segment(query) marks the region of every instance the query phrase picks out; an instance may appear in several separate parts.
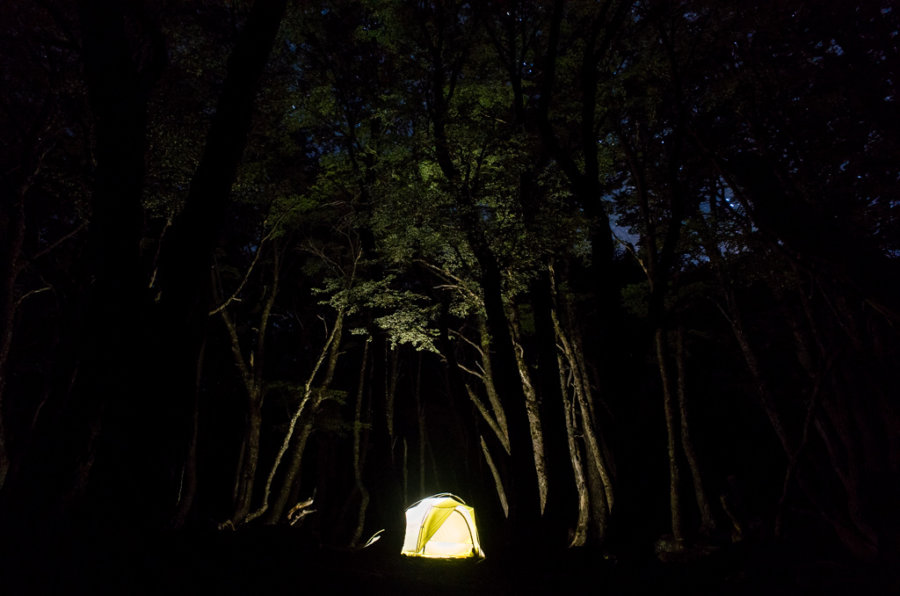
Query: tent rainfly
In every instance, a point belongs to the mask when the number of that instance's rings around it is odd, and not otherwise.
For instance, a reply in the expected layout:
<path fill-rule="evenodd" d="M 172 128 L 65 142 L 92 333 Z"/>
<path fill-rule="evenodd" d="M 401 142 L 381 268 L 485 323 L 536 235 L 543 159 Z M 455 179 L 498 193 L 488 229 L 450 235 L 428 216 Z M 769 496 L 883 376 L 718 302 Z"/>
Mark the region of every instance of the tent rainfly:
<path fill-rule="evenodd" d="M 474 516 L 474 509 L 457 496 L 447 493 L 442 493 L 420 500 L 406 510 L 406 531 L 401 554 L 413 557 L 440 558 L 458 558 L 485 557 L 479 542 Z"/>

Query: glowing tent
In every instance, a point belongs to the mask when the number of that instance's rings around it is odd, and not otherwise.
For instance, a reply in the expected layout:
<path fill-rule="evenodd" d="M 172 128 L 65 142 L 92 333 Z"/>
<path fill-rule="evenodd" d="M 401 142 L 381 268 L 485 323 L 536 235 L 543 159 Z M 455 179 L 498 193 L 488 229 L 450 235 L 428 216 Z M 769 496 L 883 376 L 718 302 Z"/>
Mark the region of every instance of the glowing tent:
<path fill-rule="evenodd" d="M 406 531 L 401 554 L 408 556 L 434 558 L 467 558 L 474 557 L 485 558 L 479 542 L 474 516 L 474 509 L 468 505 L 460 498 L 448 493 L 443 493 L 423 499 L 406 509 Z"/>

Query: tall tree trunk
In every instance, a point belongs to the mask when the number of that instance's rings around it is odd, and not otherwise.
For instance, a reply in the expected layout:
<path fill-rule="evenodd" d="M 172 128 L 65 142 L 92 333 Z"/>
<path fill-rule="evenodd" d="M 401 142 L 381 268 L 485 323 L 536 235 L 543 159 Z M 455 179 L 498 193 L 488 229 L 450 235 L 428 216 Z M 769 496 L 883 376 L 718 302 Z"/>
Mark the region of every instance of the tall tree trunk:
<path fill-rule="evenodd" d="M 535 469 L 537 475 L 540 507 L 540 514 L 544 514 L 549 487 L 544 444 L 544 434 L 541 422 L 541 414 L 535 389 L 530 372 L 524 358 L 524 349 L 519 340 L 520 333 L 519 324 L 514 308 L 508 309 L 510 326 L 515 347 L 514 351 L 524 394 L 526 399 L 526 407 L 531 435 Z"/>
<path fill-rule="evenodd" d="M 650 192 L 647 181 L 646 162 L 641 159 L 640 151 L 649 149 L 641 144 L 635 146 L 630 135 L 620 128 L 619 139 L 625 155 L 636 191 L 643 230 L 641 241 L 645 261 L 640 263 L 645 272 L 649 284 L 648 317 L 654 331 L 654 345 L 663 396 L 663 407 L 667 433 L 667 455 L 669 471 L 669 495 L 672 532 L 676 548 L 680 548 L 684 537 L 683 520 L 680 499 L 680 476 L 678 450 L 681 435 L 676 399 L 676 392 L 671 373 L 668 341 L 666 296 L 669 291 L 672 272 L 677 262 L 677 250 L 683 225 L 687 200 L 680 173 L 684 131 L 684 118 L 677 64 L 670 51 L 668 55 L 677 111 L 674 119 L 672 135 L 666 142 L 665 178 L 667 183 L 668 211 L 665 225 L 661 225 L 659 218 L 651 208 Z M 642 135 L 637 136 L 640 144 Z M 662 33 L 659 39 L 664 42 Z"/>
<path fill-rule="evenodd" d="M 575 316 L 568 298 L 557 291 L 554 271 L 551 266 L 548 270 L 551 296 L 549 316 L 554 330 L 554 342 L 557 347 L 561 391 L 566 402 L 566 425 L 578 499 L 578 517 L 570 545 L 578 546 L 590 541 L 602 544 L 606 537 L 614 502 L 614 487 L 605 453 L 596 434 L 597 422 L 593 408 L 593 399 L 577 330 L 571 322 Z M 567 328 L 563 327 L 557 309 L 558 304 L 566 316 Z M 583 458 L 577 439 L 580 435 L 584 451 Z M 571 398 L 566 397 L 571 387 Z"/>
<path fill-rule="evenodd" d="M 592 289 L 597 302 L 596 313 L 589 334 L 593 347 L 591 354 L 598 365 L 603 390 L 613 390 L 618 384 L 617 369 L 621 361 L 620 351 L 612 340 L 623 317 L 619 293 L 620 287 L 614 274 L 615 246 L 608 213 L 601 199 L 606 192 L 601 181 L 600 163 L 596 138 L 599 82 L 598 66 L 606 57 L 630 6 L 628 2 L 606 1 L 598 5 L 591 22 L 585 23 L 586 33 L 580 58 L 578 99 L 580 106 L 580 120 L 578 128 L 582 133 L 575 149 L 563 144 L 552 123 L 550 107 L 554 98 L 561 23 L 565 18 L 566 4 L 564 0 L 555 0 L 548 29 L 546 54 L 543 61 L 544 73 L 539 95 L 537 115 L 541 140 L 547 151 L 560 166 L 578 203 L 589 220 L 589 238 L 591 247 Z"/>
<path fill-rule="evenodd" d="M 385 545 L 398 550 L 402 544 L 402 512 L 406 504 L 403 500 L 398 458 L 395 453 L 394 406 L 399 377 L 399 361 L 396 351 L 391 349 L 389 339 L 383 334 L 377 333 L 372 336 L 372 342 L 369 372 L 369 403 L 366 414 L 371 422 L 369 448 L 371 453 L 369 469 L 378 470 L 378 474 L 368 474 L 372 494 L 371 511 L 367 516 L 373 526 L 386 529 Z"/>
<path fill-rule="evenodd" d="M 578 432 L 575 419 L 575 398 L 573 394 L 570 398 L 568 388 L 571 382 L 567 380 L 567 366 L 561 349 L 558 353 L 558 360 L 559 381 L 562 395 L 565 402 L 565 419 L 570 459 L 572 465 L 577 499 L 577 517 L 570 536 L 569 547 L 576 547 L 586 545 L 590 513 L 590 500 L 582 460 L 581 450 L 576 439 Z"/>
<path fill-rule="evenodd" d="M 406 504 L 410 503 L 409 488 L 409 451 L 407 438 L 406 440 L 405 436 L 402 440 L 402 493 L 403 503 Z"/>
<path fill-rule="evenodd" d="M 532 285 L 531 292 L 538 352 L 538 364 L 537 387 L 540 397 L 540 420 L 544 430 L 547 489 L 547 500 L 544 512 L 545 532 L 549 545 L 560 545 L 572 543 L 565 533 L 573 518 L 573 513 L 578 510 L 578 493 L 573 483 L 574 463 L 570 456 L 569 438 L 561 432 L 567 428 L 565 386 L 558 383 L 559 369 L 557 337 L 553 322 L 554 298 L 553 266 L 549 263 Z"/>
<path fill-rule="evenodd" d="M 535 464 L 538 475 L 540 504 L 542 516 L 542 539 L 549 544 L 561 547 L 569 540 L 565 533 L 577 498 L 571 486 L 572 470 L 568 444 L 561 430 L 566 428 L 565 397 L 559 390 L 555 333 L 551 319 L 552 293 L 550 276 L 552 268 L 549 264 L 529 287 L 535 324 L 539 375 L 532 380 L 527 367 L 515 322 L 513 326 L 517 360 L 526 395 L 535 453 Z M 529 147 L 531 165 L 520 173 L 518 193 L 519 205 L 526 230 L 541 234 L 540 212 L 547 195 L 539 183 L 540 175 L 551 159 L 547 144 L 541 141 L 538 122 L 546 120 L 548 109 L 550 84 L 541 92 L 537 120 L 528 106 L 524 83 L 526 59 L 532 41 L 526 29 L 519 27 L 518 15 L 514 12 L 499 15 L 502 25 L 496 30 L 488 19 L 488 32 L 497 52 L 497 56 L 505 68 L 513 91 L 511 111 L 515 133 L 532 140 Z M 558 35 L 558 31 L 552 31 L 551 36 Z"/>
<path fill-rule="evenodd" d="M 364 345 L 354 412 L 353 435 L 353 467 L 355 490 L 359 497 L 359 503 L 357 519 L 353 534 L 349 543 L 351 547 L 358 547 L 364 529 L 367 509 L 368 509 L 370 496 L 363 480 L 364 452 L 365 447 L 363 443 L 363 410 L 365 374 L 368 363 L 369 341 L 367 340 Z"/>
<path fill-rule="evenodd" d="M 82 501 L 89 488 L 97 498 L 91 500 L 99 521 L 112 527 L 137 507 L 145 512 L 140 522 L 153 524 L 160 521 L 159 483 L 165 480 L 165 470 L 156 465 L 149 448 L 154 436 L 146 419 L 148 400 L 153 399 L 145 389 L 148 376 L 144 326 L 148 302 L 141 278 L 142 195 L 144 179 L 146 112 L 147 97 L 162 64 L 162 42 L 156 21 L 142 4 L 95 0 L 83 0 L 79 6 L 85 77 L 95 122 L 96 162 L 85 276 L 90 282 L 82 298 L 74 358 L 78 372 L 63 414 L 45 430 L 47 461 L 39 462 L 30 475 L 39 479 L 34 501 L 35 510 L 64 493 L 64 502 L 49 505 L 65 514 L 69 506 Z"/>
<path fill-rule="evenodd" d="M 258 467 L 262 416 L 261 405 L 257 399 L 250 397 L 247 405 L 244 435 L 244 452 L 240 460 L 241 466 L 237 471 L 237 493 L 232 516 L 233 523 L 241 523 L 249 514 L 252 502 L 254 483 Z"/>
<path fill-rule="evenodd" d="M 424 498 L 426 495 L 426 461 L 427 439 L 426 414 L 421 395 L 422 354 L 418 353 L 416 359 L 416 371 L 414 379 L 413 396 L 416 410 L 418 455 L 417 459 L 418 469 L 417 475 L 419 484 L 418 489 L 418 498 Z"/>
<path fill-rule="evenodd" d="M 568 334 L 571 354 L 581 389 L 578 394 L 580 398 L 579 407 L 581 411 L 582 418 L 586 420 L 585 436 L 591 451 L 591 459 L 594 463 L 602 485 L 606 511 L 603 515 L 610 516 L 615 504 L 615 490 L 614 481 L 615 467 L 610 452 L 600 431 L 600 427 L 594 406 L 595 401 L 584 359 L 584 350 L 579 332 L 574 326 L 570 326 L 571 330 Z M 568 319 L 573 321 L 574 315 L 569 308 Z"/>
<path fill-rule="evenodd" d="M 479 267 L 479 280 L 492 350 L 489 356 L 498 393 L 503 397 L 509 428 L 511 471 L 508 492 L 509 504 L 508 543 L 516 545 L 528 544 L 539 525 L 540 501 L 525 397 L 517 369 L 514 347 L 507 320 L 503 298 L 503 274 L 486 235 L 473 192 L 477 186 L 476 182 L 461 174 L 455 164 L 447 134 L 447 126 L 449 109 L 448 82 L 455 80 L 459 73 L 459 63 L 448 68 L 443 62 L 442 47 L 430 47 L 433 63 L 428 83 L 429 95 L 428 109 L 431 122 L 436 160 L 444 176 L 453 189 L 461 221 L 469 243 Z"/>
<path fill-rule="evenodd" d="M 510 333 L 502 297 L 501 272 L 480 228 L 472 232 L 473 247 L 481 269 L 481 283 L 485 307 L 487 326 L 493 350 L 488 356 L 491 361 L 497 393 L 503 397 L 505 404 L 504 410 L 508 419 L 511 471 L 507 493 L 509 504 L 509 539 L 518 544 L 527 544 L 539 526 L 540 502 L 526 399 L 519 376 L 512 338 Z M 468 204 L 464 210 L 471 211 L 473 206 Z M 469 226 L 477 224 L 469 218 Z"/>
<path fill-rule="evenodd" d="M 572 394 L 570 419 L 566 427 L 581 436 L 583 441 L 586 464 L 580 464 L 582 479 L 588 492 L 589 520 L 592 529 L 589 538 L 601 544 L 605 539 L 611 512 L 614 505 L 614 492 L 612 478 L 595 430 L 596 424 L 591 405 L 592 399 L 586 373 L 578 353 L 579 348 L 562 327 L 554 311 L 552 315 L 557 334 L 557 342 L 560 352 L 560 363 L 561 371 L 567 371 Z"/>
<path fill-rule="evenodd" d="M 7 430 L 5 422 L 5 404 L 4 400 L 7 378 L 7 368 L 12 345 L 18 298 L 16 294 L 15 285 L 21 269 L 22 259 L 22 251 L 25 235 L 25 215 L 24 204 L 27 185 L 18 185 L 8 214 L 6 204 L 0 206 L 2 213 L 0 221 L 7 224 L 0 229 L 4 229 L 3 250 L 4 257 L 0 272 L 2 285 L 0 291 L 0 492 L 2 492 L 10 467 L 10 458 L 7 448 Z"/>
<path fill-rule="evenodd" d="M 176 530 L 184 526 L 191 512 L 197 492 L 198 484 L 198 457 L 201 385 L 205 350 L 205 342 L 201 347 L 197 363 L 191 434 L 189 438 L 177 499 L 177 508 L 169 525 Z"/>
<path fill-rule="evenodd" d="M 663 328 L 659 327 L 655 330 L 654 339 L 659 372 L 663 391 L 664 409 L 667 434 L 667 449 L 669 473 L 669 498 L 672 534 L 677 547 L 684 539 L 683 521 L 680 500 L 680 472 L 677 454 L 678 426 L 678 417 L 668 364 L 667 355 L 666 334 Z"/>
<path fill-rule="evenodd" d="M 715 531 L 715 522 L 703 482 L 699 462 L 690 433 L 687 411 L 687 398 L 684 335 L 684 328 L 679 325 L 676 330 L 675 347 L 675 356 L 677 380 L 678 412 L 680 423 L 680 433 L 681 445 L 691 474 L 695 497 L 701 519 L 701 533 L 708 535 Z"/>
<path fill-rule="evenodd" d="M 384 413 L 388 439 L 391 446 L 393 445 L 395 437 L 394 424 L 395 409 L 394 407 L 399 377 L 399 358 L 395 349 L 387 349 L 385 355 L 385 369 L 390 373 L 385 375 L 385 408 Z M 393 459 L 393 450 L 391 450 L 391 455 Z"/>

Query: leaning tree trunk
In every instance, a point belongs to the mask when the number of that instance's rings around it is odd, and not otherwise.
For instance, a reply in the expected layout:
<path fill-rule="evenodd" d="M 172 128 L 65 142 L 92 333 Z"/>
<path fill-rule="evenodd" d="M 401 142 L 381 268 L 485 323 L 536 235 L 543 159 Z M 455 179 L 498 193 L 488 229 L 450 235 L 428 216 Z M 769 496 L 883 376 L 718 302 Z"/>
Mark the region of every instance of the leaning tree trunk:
<path fill-rule="evenodd" d="M 274 523 L 281 521 L 295 484 L 298 480 L 305 447 L 313 426 L 313 418 L 324 395 L 331 383 L 338 360 L 343 326 L 344 310 L 339 310 L 334 325 L 305 384 L 303 394 L 290 421 L 288 429 L 265 483 L 261 506 L 246 518 L 248 523 L 267 512 L 267 522 Z M 277 498 L 270 508 L 269 501 L 274 480 L 285 454 L 293 443 L 294 447 Z M 321 385 L 317 387 L 313 386 L 318 373 L 327 357 L 326 371 Z M 307 419 L 302 422 L 300 435 L 292 442 L 297 425 L 305 414 Z"/>

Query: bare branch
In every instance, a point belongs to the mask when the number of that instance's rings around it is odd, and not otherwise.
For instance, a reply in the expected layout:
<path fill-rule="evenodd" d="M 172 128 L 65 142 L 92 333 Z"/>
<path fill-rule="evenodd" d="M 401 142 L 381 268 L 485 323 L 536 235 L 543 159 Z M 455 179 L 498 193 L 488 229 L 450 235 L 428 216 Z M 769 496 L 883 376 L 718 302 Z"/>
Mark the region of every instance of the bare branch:
<path fill-rule="evenodd" d="M 498 420 L 493 416 L 484 403 L 480 400 L 475 391 L 466 383 L 465 388 L 470 399 L 491 429 L 495 434 L 506 452 L 510 455 L 510 447 L 508 435 L 500 426 Z"/>
<path fill-rule="evenodd" d="M 458 368 L 471 375 L 483 381 L 484 378 L 483 373 L 480 373 L 468 368 L 461 364 L 457 363 Z"/>
<path fill-rule="evenodd" d="M 277 225 L 284 217 L 283 215 L 272 227 L 268 233 L 262 238 L 261 238 L 253 259 L 235 291 L 220 305 L 209 312 L 209 317 L 221 312 L 230 305 L 233 301 L 239 301 L 238 296 L 245 286 L 248 280 L 259 260 L 261 255 L 263 246 L 267 241 L 271 239 L 277 229 Z"/>
<path fill-rule="evenodd" d="M 20 307 L 23 302 L 28 298 L 34 295 L 48 291 L 52 290 L 51 286 L 44 287 L 32 290 L 24 294 L 16 300 L 15 305 L 16 308 Z"/>
<path fill-rule="evenodd" d="M 478 352 L 482 359 L 485 357 L 485 354 L 481 347 L 461 333 L 455 330 L 449 330 L 450 333 L 459 338 L 474 348 Z"/>
<path fill-rule="evenodd" d="M 462 292 L 467 294 L 480 303 L 482 302 L 482 298 L 475 292 L 469 288 L 466 281 L 451 273 L 423 259 L 415 259 L 414 262 L 421 264 L 445 280 L 455 282 Z"/>

